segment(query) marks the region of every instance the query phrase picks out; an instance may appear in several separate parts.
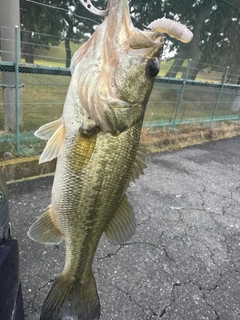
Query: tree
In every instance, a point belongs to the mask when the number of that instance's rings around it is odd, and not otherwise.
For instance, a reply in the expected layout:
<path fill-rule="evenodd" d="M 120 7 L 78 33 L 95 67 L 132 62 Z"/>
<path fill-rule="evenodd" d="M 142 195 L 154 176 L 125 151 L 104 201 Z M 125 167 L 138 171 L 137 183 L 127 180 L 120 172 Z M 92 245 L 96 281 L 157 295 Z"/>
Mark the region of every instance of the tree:
<path fill-rule="evenodd" d="M 37 48 L 41 48 L 48 49 L 50 45 L 59 44 L 61 37 L 61 32 L 62 28 L 60 15 L 57 11 L 55 15 L 51 14 L 48 7 L 37 5 L 32 2 L 24 0 L 20 0 L 21 9 L 20 14 L 22 34 L 22 52 L 25 58 L 25 62 L 30 63 L 34 63 L 34 50 Z M 51 1 L 43 1 L 43 4 L 56 4 L 60 2 L 59 0 L 55 0 Z M 51 37 L 47 36 L 51 34 Z"/>
<path fill-rule="evenodd" d="M 240 42 L 237 40 L 240 38 L 239 5 L 239 0 L 158 0 L 147 1 L 145 0 L 129 0 L 131 14 L 134 25 L 139 28 L 143 28 L 143 25 L 147 25 L 154 20 L 165 16 L 165 17 L 177 20 L 186 25 L 193 31 L 194 37 L 191 43 L 187 44 L 183 44 L 170 37 L 166 36 L 166 40 L 172 51 L 177 53 L 177 58 L 166 75 L 170 77 L 175 77 L 178 72 L 182 67 L 184 60 L 191 58 L 193 62 L 190 74 L 190 79 L 195 79 L 199 70 L 207 64 L 229 65 L 233 68 L 239 67 L 239 61 L 238 57 Z M 59 43 L 60 40 L 65 42 L 66 57 L 66 67 L 69 66 L 72 54 L 70 45 L 71 41 L 80 43 L 85 41 L 93 32 L 96 25 L 102 22 L 102 18 L 94 16 L 84 8 L 78 0 L 41 0 L 44 6 L 37 5 L 29 1 L 21 0 L 22 8 L 21 15 L 22 19 L 23 39 L 23 50 L 27 62 L 32 62 L 33 58 L 33 52 L 36 47 L 41 47 L 48 46 L 52 43 L 53 39 L 42 35 L 50 33 L 57 37 L 55 43 Z M 107 4 L 107 0 L 92 0 L 93 4 L 100 9 L 106 8 Z M 40 36 L 37 32 L 41 32 Z"/>
<path fill-rule="evenodd" d="M 71 52 L 70 43 L 71 41 L 80 43 L 86 40 L 88 35 L 93 32 L 94 25 L 101 23 L 102 19 L 98 17 L 93 17 L 81 4 L 78 0 L 71 0 L 67 1 L 61 0 L 43 0 L 39 3 L 21 0 L 21 14 L 22 36 L 22 51 L 25 56 L 25 62 L 34 63 L 34 49 L 39 48 L 49 49 L 51 45 L 58 45 L 61 41 L 65 41 L 66 59 L 66 67 L 69 67 L 71 59 Z M 104 7 L 106 1 L 102 0 L 94 0 L 99 8 Z"/>
<path fill-rule="evenodd" d="M 166 0 L 165 5 L 165 11 L 170 16 L 179 16 L 181 22 L 189 26 L 193 30 L 194 37 L 191 43 L 187 44 L 182 44 L 172 41 L 172 48 L 177 49 L 178 55 L 172 66 L 166 75 L 169 77 L 175 77 L 177 73 L 180 69 L 185 59 L 193 59 L 191 71 L 189 75 L 189 79 L 195 79 L 198 72 L 208 64 L 223 66 L 231 65 L 235 67 L 239 65 L 239 45 L 240 29 L 239 18 L 238 1 L 235 0 L 236 6 L 222 0 L 198 0 L 186 1 L 172 1 L 171 5 Z"/>
<path fill-rule="evenodd" d="M 165 12 L 164 11 L 164 1 L 158 1 L 134 0 L 130 0 L 130 11 L 132 19 L 134 26 L 140 29 L 142 29 L 144 25 L 148 25 L 149 24 L 156 19 L 163 17 Z"/>
<path fill-rule="evenodd" d="M 69 7 L 73 7 L 72 14 L 68 16 L 64 15 L 65 22 L 66 20 L 65 27 L 66 36 L 64 39 L 65 43 L 66 55 L 67 56 L 66 61 L 66 67 L 69 67 L 71 59 L 71 54 L 70 41 L 80 43 L 86 41 L 89 36 L 94 32 L 95 26 L 103 22 L 103 18 L 94 15 L 82 6 L 79 0 L 72 0 L 64 4 Z M 107 4 L 106 0 L 92 0 L 93 5 L 94 5 L 99 9 L 105 9 Z"/>
<path fill-rule="evenodd" d="M 65 10 L 61 12 L 61 16 L 63 28 L 62 31 L 62 39 L 65 43 L 66 57 L 66 67 L 70 67 L 71 57 L 72 57 L 70 44 L 71 42 L 80 43 L 85 41 L 88 37 L 94 30 L 94 26 L 101 23 L 102 19 L 98 17 L 94 17 L 89 11 L 84 8 L 78 0 L 71 0 L 67 2 L 62 1 L 59 7 Z M 98 0 L 98 8 L 100 3 L 104 4 L 104 0 Z M 68 9 L 71 8 L 71 10 Z"/>
<path fill-rule="evenodd" d="M 192 71 L 189 76 L 190 79 L 195 79 L 196 76 L 199 70 L 199 66 L 202 60 L 202 52 L 200 46 L 203 36 L 203 26 L 211 11 L 211 10 L 215 3 L 215 0 L 208 0 L 198 1 L 194 0 L 190 1 L 186 0 L 179 3 L 178 1 L 178 5 L 172 7 L 168 5 L 168 13 L 169 17 L 179 15 L 180 21 L 188 26 L 192 26 L 191 28 L 194 35 L 193 40 L 188 44 L 177 43 L 173 40 L 172 49 L 177 47 L 178 53 L 178 59 L 176 59 L 166 75 L 166 77 L 175 77 L 185 60 L 190 58 L 193 60 L 191 69 Z"/>
<path fill-rule="evenodd" d="M 208 32 L 209 36 L 209 41 L 205 43 L 202 47 L 203 58 L 203 62 L 214 65 L 225 66 L 229 66 L 230 70 L 228 80 L 229 82 L 237 84 L 240 77 L 240 61 L 239 56 L 240 48 L 240 44 L 239 40 L 240 36 L 240 7 L 238 2 L 233 0 L 231 3 L 223 1 L 217 1 L 217 6 L 216 10 L 212 11 L 208 21 L 203 28 L 204 32 Z"/>

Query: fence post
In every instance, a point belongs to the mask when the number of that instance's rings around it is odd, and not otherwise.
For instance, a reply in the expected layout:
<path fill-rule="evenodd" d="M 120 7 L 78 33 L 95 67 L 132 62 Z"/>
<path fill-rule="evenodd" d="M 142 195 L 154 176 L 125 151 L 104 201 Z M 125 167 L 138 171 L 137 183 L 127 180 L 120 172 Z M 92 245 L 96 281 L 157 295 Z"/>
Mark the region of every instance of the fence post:
<path fill-rule="evenodd" d="M 15 127 L 16 131 L 15 132 L 16 146 L 15 150 L 17 154 L 19 151 L 19 47 L 18 30 L 18 26 L 15 26 L 15 38 L 14 36 L 15 42 L 15 118 L 16 122 Z"/>
<path fill-rule="evenodd" d="M 177 106 L 175 115 L 173 120 L 172 127 L 175 127 L 179 112 L 181 104 L 185 89 L 187 80 L 188 78 L 190 68 L 192 60 L 193 59 L 189 59 L 188 61 L 187 70 L 186 68 L 185 78 L 184 78 L 182 87 L 181 94 L 180 94 Z"/>
<path fill-rule="evenodd" d="M 213 121 L 217 110 L 221 99 L 222 94 L 224 87 L 224 86 L 228 72 L 229 72 L 229 66 L 227 66 L 225 71 L 224 76 L 222 80 L 221 88 L 219 93 L 217 101 L 212 115 L 212 121 Z"/>

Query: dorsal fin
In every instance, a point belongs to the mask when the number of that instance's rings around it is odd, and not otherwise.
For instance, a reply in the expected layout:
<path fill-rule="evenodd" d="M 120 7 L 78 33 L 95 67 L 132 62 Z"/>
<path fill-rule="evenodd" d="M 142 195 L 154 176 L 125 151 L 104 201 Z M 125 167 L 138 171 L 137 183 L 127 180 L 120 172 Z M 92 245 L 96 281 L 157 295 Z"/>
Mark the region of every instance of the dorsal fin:
<path fill-rule="evenodd" d="M 146 154 L 146 150 L 144 146 L 142 145 L 140 145 L 138 150 L 136 156 L 132 171 L 130 178 L 130 182 L 134 182 L 137 178 L 138 179 L 141 174 L 144 174 L 144 169 L 148 167 L 147 166 L 145 163 L 146 158 L 147 160 L 148 155 Z"/>

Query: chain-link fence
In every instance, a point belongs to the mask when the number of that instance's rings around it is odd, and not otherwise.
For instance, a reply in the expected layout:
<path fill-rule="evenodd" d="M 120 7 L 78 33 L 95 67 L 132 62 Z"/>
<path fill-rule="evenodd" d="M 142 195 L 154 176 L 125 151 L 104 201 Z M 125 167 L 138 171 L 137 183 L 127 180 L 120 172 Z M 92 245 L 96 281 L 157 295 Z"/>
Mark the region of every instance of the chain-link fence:
<path fill-rule="evenodd" d="M 174 126 L 182 124 L 196 123 L 210 123 L 218 121 L 224 121 L 231 120 L 240 121 L 240 86 L 217 84 L 211 84 L 192 81 L 162 78 L 156 80 L 147 108 L 144 126 Z"/>
<path fill-rule="evenodd" d="M 38 127 L 46 123 L 54 120 L 60 117 L 70 80 L 70 70 L 66 69 L 46 67 L 28 67 L 21 65 L 19 67 L 18 92 L 18 106 L 16 103 L 16 82 L 13 64 L 0 62 L 0 142 L 1 145 L 0 158 L 9 153 L 11 154 L 15 152 L 17 143 L 19 143 L 18 153 L 30 155 L 39 154 L 45 142 L 35 139 L 33 133 Z M 208 83 L 183 79 L 160 78 L 156 80 L 147 108 L 144 125 L 145 127 L 156 126 L 174 126 L 182 124 L 206 122 L 211 123 L 215 121 L 231 120 L 240 121 L 240 86 L 228 84 L 223 82 L 213 83 Z M 15 135 L 18 128 L 19 134 Z"/>
<path fill-rule="evenodd" d="M 41 152 L 44 143 L 34 138 L 33 132 L 40 126 L 60 117 L 70 80 L 70 71 L 66 69 L 49 68 L 41 67 L 28 67 L 20 65 L 19 69 L 18 90 L 16 93 L 16 82 L 14 70 L 14 66 L 0 63 L 0 154 L 1 157 L 13 154 L 16 150 L 21 155 L 35 155 Z M 15 98 L 17 93 L 18 99 Z"/>
<path fill-rule="evenodd" d="M 53 46 L 36 46 L 32 59 L 34 63 L 41 63 L 41 66 L 32 64 L 23 64 L 23 59 L 29 59 L 29 53 L 24 53 L 21 60 L 17 61 L 20 56 L 17 51 L 18 39 L 18 33 L 15 29 L 15 49 L 15 53 L 1 49 L 1 57 L 11 57 L 12 62 L 0 61 L 0 158 L 7 158 L 15 153 L 19 155 L 36 155 L 40 154 L 46 142 L 35 138 L 33 132 L 42 125 L 60 117 L 70 80 L 70 72 L 68 68 L 64 68 L 65 56 L 65 49 L 62 44 Z M 217 121 L 240 121 L 240 71 L 226 67 L 208 65 L 194 61 L 175 58 L 169 61 L 162 61 L 159 77 L 156 81 L 146 110 L 144 127 L 159 126 L 174 126 L 191 123 L 206 123 L 211 124 Z M 71 43 L 73 53 L 80 45 L 72 43 Z M 62 67 L 55 67 L 43 66 L 44 63 L 50 65 L 59 65 Z M 5 42 L 9 40 L 12 48 L 12 41 L 4 37 Z M 22 42 L 22 47 L 31 44 Z M 47 35 L 34 34 L 38 37 Z"/>

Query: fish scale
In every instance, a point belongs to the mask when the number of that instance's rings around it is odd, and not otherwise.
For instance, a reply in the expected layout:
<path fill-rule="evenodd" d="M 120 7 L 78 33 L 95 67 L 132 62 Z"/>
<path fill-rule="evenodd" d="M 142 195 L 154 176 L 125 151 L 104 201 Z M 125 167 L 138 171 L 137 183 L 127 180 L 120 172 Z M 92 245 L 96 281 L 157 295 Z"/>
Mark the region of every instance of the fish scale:
<path fill-rule="evenodd" d="M 80 251 L 90 261 L 86 261 L 87 274 L 91 268 L 93 255 L 84 252 L 89 250 L 89 242 L 91 245 L 91 252 L 95 252 L 98 243 L 107 223 L 119 205 L 128 185 L 133 162 L 136 156 L 137 148 L 142 124 L 140 121 L 139 124 L 117 136 L 99 133 L 96 137 L 96 143 L 93 142 L 93 137 L 84 137 L 83 139 L 92 141 L 93 151 L 89 159 L 90 152 L 85 147 L 85 143 L 74 144 L 72 151 L 73 154 L 79 153 L 81 160 L 74 161 L 75 157 L 71 157 L 71 162 L 67 156 L 64 160 L 60 155 L 59 161 L 61 170 L 60 174 L 56 171 L 53 189 L 58 189 L 58 195 L 54 196 L 53 207 L 55 212 L 61 212 L 61 216 L 56 216 L 58 225 L 61 231 L 65 236 L 67 251 L 66 261 L 68 261 L 67 267 L 73 273 L 74 268 L 68 257 L 74 257 L 74 262 L 80 263 L 83 269 L 84 259 L 79 255 Z M 68 239 L 69 229 L 73 228 L 82 231 L 75 235 L 70 232 L 71 236 L 71 243 Z M 68 184 L 62 183 L 61 177 L 66 175 Z M 79 212 L 80 217 L 71 215 L 73 211 Z M 88 232 L 91 234 L 91 241 L 87 241 L 89 237 Z M 80 279 L 83 275 L 77 275 Z M 74 178 L 77 177 L 78 184 Z M 64 174 L 63 170 L 69 173 Z M 82 166 L 85 162 L 88 164 Z M 80 240 L 82 235 L 83 241 Z M 121 162 L 117 160 L 121 158 Z M 79 171 L 79 175 L 75 174 Z M 105 175 L 105 179 L 101 178 Z"/>
<path fill-rule="evenodd" d="M 65 240 L 66 255 L 64 269 L 56 279 L 43 305 L 40 320 L 98 320 L 100 316 L 100 304 L 95 281 L 92 271 L 92 263 L 97 246 L 103 232 L 112 244 L 121 244 L 129 240 L 135 231 L 136 223 L 133 210 L 125 193 L 131 181 L 135 181 L 146 167 L 144 161 L 146 156 L 139 146 L 140 133 L 147 103 L 160 66 L 159 62 L 164 44 L 162 30 L 169 29 L 169 33 L 186 42 L 191 38 L 191 34 L 186 27 L 166 19 L 153 22 L 151 28 L 141 31 L 134 27 L 131 20 L 127 0 L 108 0 L 108 15 L 87 42 L 81 46 L 72 59 L 71 66 L 72 75 L 61 118 L 39 128 L 34 135 L 48 141 L 40 158 L 40 163 L 52 160 L 57 157 L 57 163 L 52 192 L 52 202 L 30 228 L 28 234 L 30 238 L 44 244 L 55 244 Z"/>

